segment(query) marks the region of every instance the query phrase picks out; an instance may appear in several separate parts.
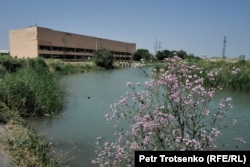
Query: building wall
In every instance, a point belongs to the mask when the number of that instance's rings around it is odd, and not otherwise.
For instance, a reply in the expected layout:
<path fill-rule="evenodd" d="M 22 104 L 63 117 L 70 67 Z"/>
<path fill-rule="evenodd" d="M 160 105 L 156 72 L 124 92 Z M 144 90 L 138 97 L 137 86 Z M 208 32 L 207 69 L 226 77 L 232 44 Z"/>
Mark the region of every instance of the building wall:
<path fill-rule="evenodd" d="M 9 56 L 10 54 L 8 50 L 0 50 L 0 56 Z"/>
<path fill-rule="evenodd" d="M 12 56 L 23 57 L 36 57 L 38 56 L 48 58 L 74 59 L 86 59 L 92 56 L 92 55 L 95 50 L 106 49 L 112 52 L 116 59 L 120 59 L 129 60 L 134 52 L 136 48 L 136 43 L 129 43 L 100 38 L 81 35 L 53 30 L 51 29 L 39 27 L 29 27 L 24 29 L 14 30 L 10 31 L 10 53 Z"/>
<path fill-rule="evenodd" d="M 32 58 L 37 57 L 38 53 L 37 46 L 37 32 L 35 27 L 29 27 L 31 28 L 19 29 L 15 30 L 11 30 L 9 34 L 9 43 L 10 55 L 14 57 L 22 58 L 26 58 L 28 57 Z"/>

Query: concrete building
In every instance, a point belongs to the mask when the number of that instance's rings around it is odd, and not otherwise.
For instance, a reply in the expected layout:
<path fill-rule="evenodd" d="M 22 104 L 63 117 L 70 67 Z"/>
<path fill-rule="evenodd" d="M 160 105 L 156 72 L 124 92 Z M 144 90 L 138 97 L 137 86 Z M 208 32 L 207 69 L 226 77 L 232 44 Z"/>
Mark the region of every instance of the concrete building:
<path fill-rule="evenodd" d="M 0 54 L 1 56 L 6 55 L 10 56 L 8 55 L 10 55 L 8 50 L 0 50 Z"/>
<path fill-rule="evenodd" d="M 14 57 L 21 58 L 33 58 L 37 57 L 50 58 L 57 58 L 67 60 L 86 60 L 90 59 L 94 52 L 94 51 L 104 49 L 111 51 L 116 60 L 125 61 L 131 61 L 132 55 L 136 49 L 136 43 L 130 43 L 101 38 L 82 35 L 75 34 L 71 33 L 58 31 L 46 28 L 40 27 L 27 27 L 27 28 L 11 30 L 9 33 L 9 43 L 10 55 Z"/>

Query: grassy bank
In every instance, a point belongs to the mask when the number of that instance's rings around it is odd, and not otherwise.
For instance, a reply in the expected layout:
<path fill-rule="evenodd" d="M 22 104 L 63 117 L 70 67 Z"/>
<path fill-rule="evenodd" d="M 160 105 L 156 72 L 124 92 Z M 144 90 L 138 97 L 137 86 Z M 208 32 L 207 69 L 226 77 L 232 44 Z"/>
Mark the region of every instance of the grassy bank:
<path fill-rule="evenodd" d="M 92 71 L 103 70 L 103 68 L 97 66 L 92 62 L 87 61 L 81 62 L 66 62 L 61 60 L 55 59 L 46 59 L 45 61 L 46 63 L 49 67 L 50 71 L 56 74 L 63 75 L 78 73 L 82 73 Z"/>
<path fill-rule="evenodd" d="M 36 133 L 32 128 L 28 128 L 25 124 L 18 122 L 11 120 L 13 121 L 10 121 L 4 125 L 0 126 L 0 128 L 2 128 L 3 133 L 1 138 L 0 139 L 0 144 L 1 150 L 4 150 L 6 156 L 7 154 L 9 158 L 12 162 L 13 166 L 24 167 L 53 167 L 60 166 L 60 165 L 55 158 L 51 155 L 50 154 L 51 150 L 53 149 L 51 145 L 47 144 L 45 138 L 42 137 L 37 134 Z"/>
<path fill-rule="evenodd" d="M 46 115 L 52 115 L 57 113 L 62 110 L 64 96 L 64 92 L 62 87 L 60 86 L 58 78 L 50 72 L 46 63 L 41 59 L 30 59 L 23 62 L 19 67 L 12 71 L 7 72 L 2 79 L 0 83 L 0 98 L 2 102 L 12 110 L 17 110 L 22 117 L 30 117 Z"/>
<path fill-rule="evenodd" d="M 59 83 L 59 79 L 48 69 L 50 69 L 47 63 L 42 59 L 15 59 L 8 57 L 1 57 L 0 60 L 0 123 L 5 124 L 1 126 L 5 132 L 1 137 L 1 149 L 4 149 L 10 156 L 15 165 L 28 167 L 41 166 L 59 166 L 59 164 L 49 153 L 51 149 L 43 137 L 37 135 L 33 129 L 27 126 L 27 120 L 35 117 L 48 116 L 53 116 L 59 113 L 62 109 L 65 95 L 63 87 Z"/>
<path fill-rule="evenodd" d="M 196 74 L 204 78 L 204 84 L 207 86 L 219 86 L 219 85 L 223 88 L 225 88 L 240 91 L 250 91 L 250 61 L 244 60 L 235 59 L 231 60 L 227 59 L 208 59 L 204 60 L 185 60 L 188 64 L 192 65 L 196 65 L 201 68 L 202 68 L 202 73 Z M 209 78 L 209 73 L 212 72 L 214 73 L 212 74 L 216 74 L 215 80 L 211 81 Z M 157 71 L 158 70 L 164 66 L 160 64 L 156 66 Z"/>
<path fill-rule="evenodd" d="M 250 91 L 250 61 L 240 60 L 233 61 L 229 61 L 221 59 L 222 60 L 212 61 L 207 60 L 205 61 L 198 61 L 197 64 L 200 67 L 204 69 L 203 77 L 205 78 L 205 84 L 209 86 L 211 85 L 216 86 L 220 85 L 221 87 L 240 91 Z M 208 74 L 211 70 L 212 71 L 216 74 L 215 80 L 211 82 L 208 78 Z"/>

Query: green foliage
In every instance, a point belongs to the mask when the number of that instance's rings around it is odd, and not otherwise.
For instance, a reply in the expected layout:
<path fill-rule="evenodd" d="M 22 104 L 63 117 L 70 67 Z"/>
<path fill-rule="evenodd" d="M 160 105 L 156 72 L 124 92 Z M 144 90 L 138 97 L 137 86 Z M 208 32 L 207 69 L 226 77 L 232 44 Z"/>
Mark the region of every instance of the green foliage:
<path fill-rule="evenodd" d="M 189 54 L 189 56 L 186 51 L 182 50 L 177 51 L 161 50 L 163 51 L 158 51 L 156 55 L 158 61 L 159 60 L 164 60 L 165 58 L 169 58 L 175 56 L 175 55 L 183 59 L 187 59 L 198 60 L 201 58 L 194 56 L 193 54 Z"/>
<path fill-rule="evenodd" d="M 185 59 L 188 55 L 186 52 L 186 51 L 181 50 L 177 52 L 177 56 L 183 59 Z"/>
<path fill-rule="evenodd" d="M 168 50 L 161 50 L 163 51 L 158 51 L 156 55 L 158 61 L 159 60 L 164 60 L 165 58 L 169 58 L 171 54 L 172 53 Z"/>
<path fill-rule="evenodd" d="M 70 74 L 77 73 L 81 73 L 85 72 L 85 67 L 83 66 L 78 65 L 66 64 L 62 64 L 58 63 L 56 64 L 52 64 L 53 67 L 55 72 L 62 74 Z"/>
<path fill-rule="evenodd" d="M 94 63 L 98 66 L 102 67 L 106 69 L 111 69 L 113 68 L 113 64 L 114 60 L 112 53 L 110 51 L 103 49 L 104 50 L 99 50 L 95 52 L 94 53 L 93 57 L 94 61 Z"/>
<path fill-rule="evenodd" d="M 32 60 L 28 60 L 27 67 L 23 68 L 12 74 L 8 74 L 4 77 L 0 83 L 0 98 L 4 104 L 12 110 L 17 110 L 21 116 L 25 117 L 40 116 L 38 115 L 52 114 L 56 113 L 60 111 L 63 105 L 64 93 L 62 88 L 59 84 L 59 80 L 53 75 L 50 72 L 41 59 L 36 59 Z"/>
<path fill-rule="evenodd" d="M 54 63 L 50 63 L 50 65 L 49 65 L 52 71 L 57 74 L 64 75 L 70 74 L 81 73 L 87 72 L 93 70 L 97 70 L 100 68 L 94 65 L 86 64 L 73 64 L 60 62 L 56 62 Z"/>
<path fill-rule="evenodd" d="M 198 61 L 194 63 L 203 68 L 204 69 L 203 76 L 205 80 L 206 81 L 204 81 L 207 86 L 217 86 L 219 85 L 224 88 L 227 88 L 235 90 L 244 91 L 250 91 L 250 63 L 246 61 L 242 62 L 242 59 L 237 62 L 229 62 L 221 60 L 222 61 L 214 61 L 216 62 L 208 61 Z M 217 75 L 214 81 L 209 81 L 208 76 L 209 71 L 216 72 Z"/>
<path fill-rule="evenodd" d="M 8 133 L 4 135 L 1 141 L 4 145 L 4 149 L 6 149 L 10 151 L 10 156 L 12 156 L 14 160 L 14 162 L 16 166 L 35 167 L 54 167 L 59 166 L 55 159 L 53 159 L 51 155 L 47 153 L 53 148 L 50 147 L 52 146 L 47 144 L 45 139 L 42 137 L 36 134 L 36 132 L 32 129 L 22 124 L 16 122 L 14 125 L 10 123 L 8 125 L 8 129 L 9 127 Z"/>
<path fill-rule="evenodd" d="M 23 119 L 20 117 L 18 112 L 16 111 L 12 111 L 9 109 L 10 108 L 6 106 L 5 103 L 4 103 L 0 101 L 0 123 L 6 123 L 10 120 L 21 122 L 23 122 Z"/>
<path fill-rule="evenodd" d="M 15 72 L 19 69 L 23 67 L 25 64 L 24 60 L 20 59 L 15 59 L 9 56 L 1 56 L 0 59 L 0 65 L 5 68 L 6 71 L 11 73 Z"/>
<path fill-rule="evenodd" d="M 52 145 L 47 144 L 45 139 L 37 135 L 34 130 L 30 129 L 27 125 L 26 119 L 35 116 L 48 115 L 52 115 L 60 111 L 63 105 L 64 97 L 65 93 L 57 78 L 51 73 L 48 66 L 43 59 L 39 58 L 33 59 L 16 59 L 9 57 L 0 57 L 0 122 L 7 124 L 5 133 L 0 137 L 1 147 L 4 146 L 4 149 L 9 151 L 9 153 L 13 158 L 15 165 L 31 167 L 35 166 L 40 167 L 46 166 L 55 167 L 60 165 L 57 161 L 57 159 L 53 159 L 49 153 Z"/>
<path fill-rule="evenodd" d="M 148 50 L 146 49 L 137 49 L 135 53 L 133 55 L 133 59 L 136 61 L 140 61 L 142 59 L 147 60 L 147 61 L 151 59 L 152 57 L 152 56 Z"/>
<path fill-rule="evenodd" d="M 197 57 L 191 55 L 191 56 L 186 57 L 185 61 L 189 63 L 191 65 L 196 65 L 203 69 L 203 73 L 198 75 L 202 75 L 204 79 L 204 84 L 209 87 L 212 86 L 217 86 L 219 85 L 224 88 L 241 91 L 250 91 L 250 61 L 241 60 L 241 59 L 236 62 L 231 62 L 223 60 L 217 61 L 202 60 L 201 58 Z M 208 76 L 209 71 L 210 72 L 215 72 L 216 76 L 215 80 L 211 81 Z M 162 68 L 166 68 L 162 65 L 158 64 L 156 68 L 157 72 L 158 71 Z"/>
<path fill-rule="evenodd" d="M 203 59 L 201 59 L 201 58 L 196 56 L 193 54 L 189 54 L 189 55 L 185 57 L 185 60 L 197 62 Z"/>
<path fill-rule="evenodd" d="M 0 63 L 0 78 L 2 78 L 7 72 L 7 71 Z"/>
<path fill-rule="evenodd" d="M 44 59 L 37 57 L 39 58 L 33 59 L 27 59 L 26 67 L 27 66 L 28 66 L 33 69 L 39 68 L 42 67 L 46 69 L 48 69 L 48 66 L 44 60 Z"/>

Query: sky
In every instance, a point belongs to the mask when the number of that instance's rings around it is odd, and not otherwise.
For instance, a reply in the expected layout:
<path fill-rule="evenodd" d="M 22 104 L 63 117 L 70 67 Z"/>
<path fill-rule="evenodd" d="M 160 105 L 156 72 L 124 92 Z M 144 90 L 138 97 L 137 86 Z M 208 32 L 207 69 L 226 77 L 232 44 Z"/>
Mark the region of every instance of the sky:
<path fill-rule="evenodd" d="M 250 0 L 59 0 L 44 0 L 40 1 L 36 0 L 1 0 L 0 31 L 0 50 L 9 50 L 9 41 L 8 36 L 9 30 L 23 28 L 35 25 L 61 31 L 127 42 L 136 43 L 136 49 L 147 49 L 154 55 L 155 51 L 167 49 L 171 51 L 176 50 L 176 51 L 183 50 L 190 54 L 197 56 L 208 56 L 206 57 L 222 56 L 224 40 L 226 36 L 225 56 L 234 58 L 244 54 L 247 59 L 250 59 Z"/>

